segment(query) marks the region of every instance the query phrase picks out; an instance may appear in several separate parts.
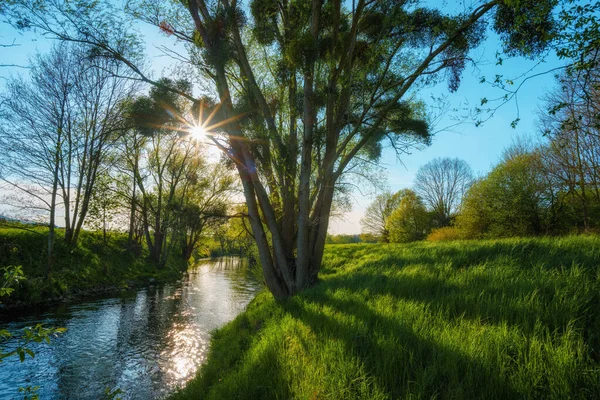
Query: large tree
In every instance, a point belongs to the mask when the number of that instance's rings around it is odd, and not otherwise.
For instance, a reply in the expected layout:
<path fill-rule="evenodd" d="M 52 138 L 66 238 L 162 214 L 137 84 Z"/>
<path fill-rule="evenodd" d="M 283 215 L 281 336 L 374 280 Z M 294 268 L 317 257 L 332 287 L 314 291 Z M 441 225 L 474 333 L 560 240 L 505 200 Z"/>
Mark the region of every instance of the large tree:
<path fill-rule="evenodd" d="M 156 24 L 165 32 L 187 42 L 194 60 L 215 93 L 220 108 L 212 122 L 220 120 L 218 129 L 222 139 L 213 138 L 235 163 L 242 182 L 250 220 L 266 282 L 274 297 L 285 298 L 317 282 L 336 185 L 360 161 L 377 159 L 385 141 L 402 150 L 407 137 L 428 141 L 428 127 L 414 106 L 417 90 L 447 77 L 450 90 L 456 90 L 470 50 L 483 40 L 487 22 L 501 35 L 505 50 L 513 54 L 536 55 L 550 38 L 553 1 L 523 2 L 489 1 L 475 4 L 456 15 L 447 15 L 437 9 L 424 8 L 413 2 L 356 0 L 355 7 L 349 8 L 339 0 L 288 1 L 253 0 L 246 9 L 235 0 L 192 0 L 157 5 L 143 0 L 135 3 L 136 15 Z M 50 32 L 59 38 L 87 43 L 98 49 L 98 54 L 119 59 L 144 74 L 126 55 L 132 37 L 122 34 L 125 24 L 115 25 L 107 4 L 91 1 L 45 0 L 42 8 L 37 0 L 18 0 L 13 22 Z M 140 79 L 156 83 L 143 74 Z"/>
<path fill-rule="evenodd" d="M 548 111 L 541 114 L 541 130 L 549 140 L 548 147 L 541 153 L 547 173 L 561 188 L 562 192 L 572 197 L 579 206 L 581 216 L 580 220 L 583 230 L 588 230 L 594 222 L 591 217 L 594 205 L 600 203 L 600 69 L 596 67 L 584 74 L 580 71 L 571 71 L 556 77 L 560 86 L 546 96 L 547 107 Z"/>
<path fill-rule="evenodd" d="M 463 196 L 474 179 L 472 170 L 468 164 L 463 160 L 456 158 L 436 158 L 422 166 L 418 171 L 415 178 L 414 189 L 434 213 L 436 226 L 441 227 L 450 225 L 451 220 L 453 216 L 458 210 Z"/>
<path fill-rule="evenodd" d="M 72 53 L 64 52 L 65 45 L 54 49 L 46 56 L 37 55 L 32 61 L 29 82 L 22 77 L 10 79 L 7 83 L 7 91 L 3 95 L 0 112 L 0 179 L 4 184 L 5 194 L 1 202 L 10 206 L 18 212 L 25 211 L 28 218 L 34 218 L 42 214 L 49 227 L 47 246 L 47 274 L 51 273 L 54 258 L 55 236 L 60 201 L 61 171 L 65 155 L 64 148 L 73 127 L 75 113 L 71 93 L 75 72 L 73 67 L 77 62 Z"/>

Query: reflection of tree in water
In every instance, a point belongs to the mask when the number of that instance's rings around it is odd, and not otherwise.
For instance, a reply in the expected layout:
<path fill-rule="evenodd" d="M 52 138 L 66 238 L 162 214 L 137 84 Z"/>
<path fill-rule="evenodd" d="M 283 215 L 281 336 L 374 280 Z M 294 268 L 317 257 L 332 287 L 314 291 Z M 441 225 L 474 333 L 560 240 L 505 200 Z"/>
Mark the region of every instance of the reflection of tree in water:
<path fill-rule="evenodd" d="M 229 282 L 229 287 L 232 291 L 231 301 L 236 304 L 242 302 L 250 295 L 254 295 L 259 284 L 256 278 L 252 273 L 252 267 L 247 258 L 243 258 L 234 256 L 224 256 L 201 262 L 196 270 L 200 273 L 207 273 L 207 271 L 212 271 L 218 273 Z"/>

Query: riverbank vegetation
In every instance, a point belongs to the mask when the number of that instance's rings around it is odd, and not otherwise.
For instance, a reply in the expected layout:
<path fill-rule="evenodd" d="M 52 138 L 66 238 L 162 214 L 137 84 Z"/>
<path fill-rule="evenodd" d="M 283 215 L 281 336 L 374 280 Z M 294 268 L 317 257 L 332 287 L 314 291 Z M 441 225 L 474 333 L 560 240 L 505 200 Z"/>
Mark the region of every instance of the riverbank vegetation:
<path fill-rule="evenodd" d="M 46 273 L 46 264 L 47 256 L 46 249 L 48 228 L 43 226 L 34 226 L 26 227 L 13 223 L 11 227 L 0 227 L 0 266 L 20 265 L 26 279 L 19 283 L 10 297 L 4 302 L 13 305 L 28 305 L 62 299 L 76 296 L 89 295 L 108 290 L 119 290 L 152 282 L 161 282 L 177 279 L 187 267 L 187 263 L 181 258 L 172 258 L 165 268 L 157 269 L 150 259 L 147 249 L 143 245 L 128 246 L 127 234 L 111 232 L 106 241 L 102 232 L 93 232 L 82 230 L 78 247 L 70 247 L 62 240 L 58 240 L 55 249 L 57 256 L 52 274 L 48 277 Z M 63 239 L 64 230 L 57 228 L 56 233 L 58 239 Z"/>
<path fill-rule="evenodd" d="M 278 398 L 312 399 L 319 398 L 385 399 L 423 398 L 460 399 L 584 399 L 600 397 L 600 277 L 597 262 L 600 257 L 600 238 L 593 236 L 572 236 L 561 238 L 513 239 L 433 243 L 333 245 L 327 248 L 320 284 L 286 301 L 278 303 L 266 292 L 261 293 L 237 319 L 214 333 L 207 362 L 193 381 L 173 399 Z"/>

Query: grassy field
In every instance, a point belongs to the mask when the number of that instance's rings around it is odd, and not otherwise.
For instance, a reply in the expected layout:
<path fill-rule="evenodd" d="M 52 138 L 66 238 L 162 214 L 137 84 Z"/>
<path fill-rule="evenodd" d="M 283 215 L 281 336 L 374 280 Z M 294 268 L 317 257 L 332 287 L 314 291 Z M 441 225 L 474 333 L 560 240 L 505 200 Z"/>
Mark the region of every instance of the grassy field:
<path fill-rule="evenodd" d="M 47 227 L 32 227 L 25 229 L 14 227 L 0 227 L 0 267 L 11 265 L 22 265 L 26 279 L 8 299 L 1 299 L 5 303 L 18 301 L 28 304 L 37 303 L 63 296 L 76 295 L 101 289 L 126 287 L 127 283 L 145 284 L 151 277 L 157 281 L 166 281 L 178 278 L 184 261 L 175 259 L 167 268 L 157 271 L 154 265 L 147 259 L 148 255 L 144 245 L 131 249 L 127 248 L 127 234 L 111 233 L 108 242 L 104 243 L 101 233 L 83 231 L 78 244 L 75 248 L 68 248 L 62 239 L 64 230 L 57 230 L 55 264 L 50 278 L 46 278 L 47 242 Z"/>
<path fill-rule="evenodd" d="M 261 293 L 239 317 L 214 334 L 207 363 L 176 399 L 569 399 L 599 399 L 600 393 L 600 237 L 579 237 L 426 243 L 407 245 L 336 245 L 328 247 L 319 285 L 281 304 L 277 304 L 267 292 Z"/>

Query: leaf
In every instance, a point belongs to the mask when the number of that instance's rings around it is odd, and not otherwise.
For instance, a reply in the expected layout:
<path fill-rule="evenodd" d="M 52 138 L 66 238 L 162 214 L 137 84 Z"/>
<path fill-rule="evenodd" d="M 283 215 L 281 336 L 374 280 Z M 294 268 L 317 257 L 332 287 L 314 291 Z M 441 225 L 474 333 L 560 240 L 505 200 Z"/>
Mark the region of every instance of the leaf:
<path fill-rule="evenodd" d="M 25 351 L 32 359 L 35 358 L 35 353 L 30 349 L 26 348 L 24 349 Z"/>

